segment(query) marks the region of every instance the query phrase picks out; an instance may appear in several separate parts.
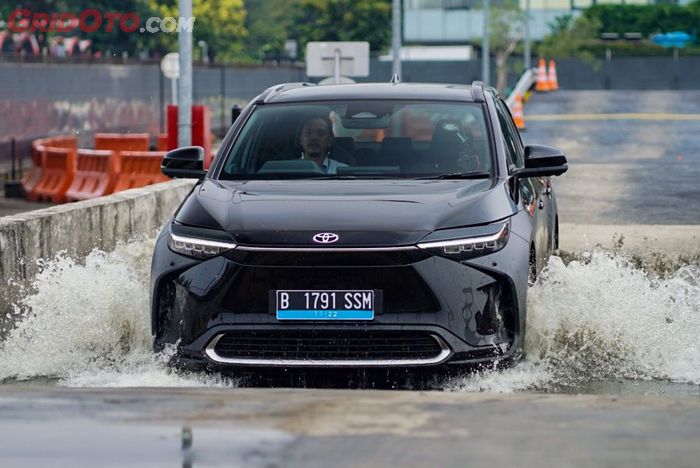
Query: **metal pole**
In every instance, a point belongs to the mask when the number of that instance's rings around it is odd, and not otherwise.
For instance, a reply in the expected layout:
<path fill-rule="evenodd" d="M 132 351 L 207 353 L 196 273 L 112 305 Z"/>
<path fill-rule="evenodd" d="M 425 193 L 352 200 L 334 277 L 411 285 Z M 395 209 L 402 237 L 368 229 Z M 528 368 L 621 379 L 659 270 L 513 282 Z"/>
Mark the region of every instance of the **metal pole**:
<path fill-rule="evenodd" d="M 531 68 L 531 49 L 530 26 L 530 0 L 526 0 L 525 12 L 524 23 L 524 54 L 523 58 L 524 62 L 524 68 L 527 70 Z"/>
<path fill-rule="evenodd" d="M 164 85 L 164 81 L 165 79 L 163 73 L 158 72 L 159 80 L 159 84 L 158 82 L 159 90 L 159 133 L 164 133 L 164 125 L 165 100 L 164 92 L 165 94 Z"/>
<path fill-rule="evenodd" d="M 334 83 L 339 85 L 340 81 L 340 71 L 341 53 L 339 49 L 335 49 L 334 54 Z"/>
<path fill-rule="evenodd" d="M 11 138 L 11 176 L 10 176 L 13 181 L 17 180 L 16 175 L 16 142 L 15 137 Z"/>
<path fill-rule="evenodd" d="M 482 54 L 482 80 L 488 87 L 490 80 L 490 49 L 489 36 L 490 32 L 489 23 L 489 0 L 483 0 L 483 31 Z"/>
<path fill-rule="evenodd" d="M 401 42 L 402 38 L 401 29 L 401 0 L 393 0 L 392 9 L 392 53 L 393 57 L 392 74 L 401 78 Z"/>
<path fill-rule="evenodd" d="M 192 32 L 190 28 L 182 28 L 178 34 L 179 58 L 179 72 L 180 78 L 178 82 L 178 147 L 191 146 L 191 133 L 192 129 L 191 120 L 192 90 Z M 192 0 L 178 0 L 179 12 L 179 17 L 187 19 L 192 18 Z"/>
<path fill-rule="evenodd" d="M 178 104 L 178 84 L 177 86 L 178 80 L 176 79 L 170 79 L 171 85 L 171 104 L 176 105 Z"/>
<path fill-rule="evenodd" d="M 220 130 L 224 135 L 227 129 L 226 120 L 227 115 L 226 102 L 226 94 L 225 71 L 225 66 L 222 65 L 220 68 L 220 83 L 221 105 Z"/>

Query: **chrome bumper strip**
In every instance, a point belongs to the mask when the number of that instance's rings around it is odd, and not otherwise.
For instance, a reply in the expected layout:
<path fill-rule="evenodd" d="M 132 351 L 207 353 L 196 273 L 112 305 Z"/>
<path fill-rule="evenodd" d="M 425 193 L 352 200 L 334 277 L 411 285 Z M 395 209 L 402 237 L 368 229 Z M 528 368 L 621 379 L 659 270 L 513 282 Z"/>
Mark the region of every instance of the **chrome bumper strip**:
<path fill-rule="evenodd" d="M 436 340 L 441 349 L 440 353 L 433 357 L 421 359 L 410 359 L 346 360 L 307 360 L 285 359 L 262 359 L 240 358 L 228 358 L 220 356 L 215 350 L 217 344 L 224 335 L 223 333 L 215 336 L 206 347 L 205 353 L 209 359 L 216 363 L 226 364 L 256 366 L 273 367 L 321 367 L 325 366 L 332 367 L 392 367 L 440 364 L 448 358 L 451 353 L 449 346 L 437 335 L 431 333 L 431 337 Z"/>

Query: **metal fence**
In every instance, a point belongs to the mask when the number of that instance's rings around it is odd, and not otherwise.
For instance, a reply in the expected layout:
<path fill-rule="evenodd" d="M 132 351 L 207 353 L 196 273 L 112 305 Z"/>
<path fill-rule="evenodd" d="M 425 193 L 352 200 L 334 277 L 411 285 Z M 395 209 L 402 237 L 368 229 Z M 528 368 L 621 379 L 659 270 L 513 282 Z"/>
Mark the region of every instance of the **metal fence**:
<path fill-rule="evenodd" d="M 155 135 L 164 130 L 165 119 L 164 107 L 171 102 L 170 84 L 162 76 L 157 64 L 129 65 L 85 64 L 4 63 L 0 63 L 0 164 L 10 161 L 14 139 L 16 154 L 27 157 L 32 139 L 49 135 L 70 133 L 78 135 L 81 145 L 90 147 L 93 132 L 146 132 Z M 230 119 L 230 108 L 235 103 L 243 104 L 269 86 L 282 82 L 301 81 L 305 78 L 304 69 L 296 66 L 252 66 L 248 67 L 195 67 L 193 73 L 193 104 L 206 104 L 211 108 L 213 130 L 218 131 L 227 127 Z"/>
<path fill-rule="evenodd" d="M 700 57 L 675 57 L 624 57 L 586 61 L 578 59 L 563 59 L 557 61 L 558 80 L 561 88 L 573 90 L 632 89 L 642 90 L 683 89 L 700 89 Z M 406 62 L 402 64 L 403 81 L 457 83 L 468 84 L 475 80 L 481 79 L 481 60 L 474 60 L 467 62 Z M 360 81 L 388 81 L 391 76 L 391 62 L 377 61 L 372 61 L 369 78 Z M 508 63 L 508 85 L 514 85 L 522 69 L 522 59 L 516 56 Z M 492 60 L 491 78 L 494 82 L 496 78 L 496 70 Z"/>
<path fill-rule="evenodd" d="M 170 85 L 162 76 L 157 64 L 66 64 L 1 62 L 0 67 L 0 164 L 6 164 L 10 157 L 14 140 L 17 153 L 27 156 L 31 139 L 54 134 L 75 133 L 80 137 L 82 146 L 90 147 L 93 132 L 146 132 L 155 135 L 164 129 L 164 108 L 170 101 Z M 557 61 L 559 84 L 564 89 L 578 90 L 593 89 L 700 89 L 700 57 L 635 57 L 587 62 L 570 59 Z M 306 80 L 304 67 L 283 64 L 278 66 L 222 67 L 195 67 L 193 75 L 193 103 L 209 105 L 212 117 L 211 129 L 222 130 L 228 126 L 230 109 L 234 103 L 243 104 L 267 87 L 282 82 Z M 425 82 L 470 83 L 481 78 L 481 62 L 477 60 L 466 62 L 403 62 L 403 82 Z M 370 76 L 357 81 L 389 82 L 392 63 L 372 59 Z M 522 61 L 515 57 L 509 65 L 508 83 L 514 84 L 522 68 Z M 496 80 L 495 67 L 490 75 Z"/>

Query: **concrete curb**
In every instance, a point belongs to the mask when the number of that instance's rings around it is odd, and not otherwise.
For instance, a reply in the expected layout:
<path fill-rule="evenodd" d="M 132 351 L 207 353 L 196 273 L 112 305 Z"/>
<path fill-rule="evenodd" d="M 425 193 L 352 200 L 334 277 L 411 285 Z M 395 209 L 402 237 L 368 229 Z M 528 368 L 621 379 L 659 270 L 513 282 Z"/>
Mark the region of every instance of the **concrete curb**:
<path fill-rule="evenodd" d="M 52 258 L 62 251 L 78 258 L 83 257 L 95 248 L 110 250 L 120 241 L 126 241 L 139 235 L 151 235 L 169 219 L 194 184 L 194 180 L 178 180 L 125 191 L 112 195 L 4 217 L 0 217 L 0 284 L 4 285 L 0 295 L 0 312 L 4 318 L 17 288 L 30 284 L 38 271 L 37 260 Z"/>

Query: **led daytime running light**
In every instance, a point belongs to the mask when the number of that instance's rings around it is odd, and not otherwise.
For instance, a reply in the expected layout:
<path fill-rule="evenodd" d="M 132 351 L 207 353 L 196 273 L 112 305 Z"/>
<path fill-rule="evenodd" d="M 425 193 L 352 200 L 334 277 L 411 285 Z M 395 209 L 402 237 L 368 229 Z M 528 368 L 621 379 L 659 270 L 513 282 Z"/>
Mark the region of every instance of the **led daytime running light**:
<path fill-rule="evenodd" d="M 232 249 L 236 248 L 237 244 L 225 242 L 194 238 L 177 235 L 171 233 L 168 242 L 169 249 L 181 254 L 199 258 L 205 258 L 215 256 Z"/>
<path fill-rule="evenodd" d="M 504 223 L 500 230 L 496 234 L 485 236 L 452 240 L 419 243 L 418 247 L 422 249 L 430 249 L 441 248 L 443 252 L 448 255 L 455 255 L 463 253 L 470 254 L 477 254 L 498 250 L 504 246 L 507 241 L 509 234 L 509 223 Z"/>

